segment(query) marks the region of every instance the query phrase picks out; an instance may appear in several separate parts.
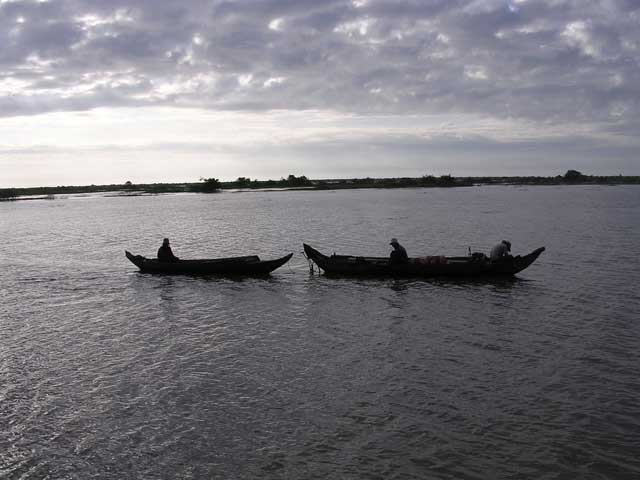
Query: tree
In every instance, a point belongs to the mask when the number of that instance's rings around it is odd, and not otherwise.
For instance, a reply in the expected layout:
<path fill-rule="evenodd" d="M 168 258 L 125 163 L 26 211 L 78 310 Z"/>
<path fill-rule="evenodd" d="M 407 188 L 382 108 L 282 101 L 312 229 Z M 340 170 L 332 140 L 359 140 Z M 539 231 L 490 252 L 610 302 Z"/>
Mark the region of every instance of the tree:
<path fill-rule="evenodd" d="M 251 186 L 251 179 L 248 177 L 238 177 L 238 178 L 235 183 L 238 188 L 247 188 Z"/>
<path fill-rule="evenodd" d="M 299 177 L 297 177 L 294 175 L 290 174 L 287 178 L 282 180 L 287 186 L 292 187 L 296 187 L 307 186 L 311 184 L 311 183 L 307 177 L 303 175 Z"/>
<path fill-rule="evenodd" d="M 420 180 L 420 183 L 424 185 L 432 185 L 436 183 L 438 183 L 437 182 L 436 178 L 432 175 L 423 175 Z"/>
<path fill-rule="evenodd" d="M 8 188 L 10 189 L 0 189 L 0 199 L 12 199 L 18 196 L 18 193 L 13 189 Z"/>
<path fill-rule="evenodd" d="M 454 184 L 455 183 L 455 179 L 449 174 L 447 175 L 441 175 L 438 180 L 438 184 L 441 186 L 450 186 Z"/>
<path fill-rule="evenodd" d="M 582 173 L 576 170 L 569 170 L 564 174 L 564 179 L 568 181 L 573 181 L 581 179 L 584 175 Z"/>
<path fill-rule="evenodd" d="M 204 182 L 202 186 L 200 186 L 200 191 L 204 193 L 211 193 L 216 192 L 220 190 L 220 183 L 218 179 L 214 178 L 201 178 L 200 180 Z"/>

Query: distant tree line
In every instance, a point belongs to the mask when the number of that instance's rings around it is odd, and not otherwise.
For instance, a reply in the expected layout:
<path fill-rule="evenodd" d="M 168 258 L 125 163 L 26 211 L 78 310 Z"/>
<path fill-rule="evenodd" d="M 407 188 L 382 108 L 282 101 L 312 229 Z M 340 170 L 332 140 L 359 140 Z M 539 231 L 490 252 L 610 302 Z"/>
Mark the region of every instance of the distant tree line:
<path fill-rule="evenodd" d="M 257 188 L 298 188 L 313 187 L 315 184 L 304 175 L 298 177 L 290 173 L 287 178 L 282 178 L 279 180 L 265 180 L 263 181 L 246 177 L 240 177 L 235 181 L 222 183 L 222 188 L 240 188 L 244 189 Z"/>
<path fill-rule="evenodd" d="M 482 177 L 454 177 L 450 175 L 435 176 L 426 174 L 421 177 L 332 179 L 309 180 L 305 175 L 297 176 L 291 174 L 278 180 L 259 180 L 246 177 L 238 177 L 236 181 L 222 182 L 216 178 L 201 178 L 199 182 L 187 183 L 167 183 L 137 184 L 127 181 L 122 184 L 17 188 L 8 188 L 0 189 L 0 201 L 32 196 L 39 197 L 50 197 L 54 195 L 111 192 L 123 192 L 127 195 L 154 194 L 184 192 L 215 193 L 225 189 L 248 189 L 283 188 L 312 189 L 386 188 L 447 187 L 459 187 L 477 185 L 551 185 L 574 184 L 640 184 L 640 176 L 597 176 L 585 175 L 576 170 L 568 170 L 565 174 L 552 177 L 524 176 Z"/>

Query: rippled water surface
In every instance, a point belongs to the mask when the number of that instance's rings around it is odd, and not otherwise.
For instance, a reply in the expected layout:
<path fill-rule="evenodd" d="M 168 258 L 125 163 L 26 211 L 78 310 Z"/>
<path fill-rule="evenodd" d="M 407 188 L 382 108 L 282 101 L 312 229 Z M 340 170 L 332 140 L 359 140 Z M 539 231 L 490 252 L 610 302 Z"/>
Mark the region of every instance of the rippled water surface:
<path fill-rule="evenodd" d="M 0 203 L 0 477 L 13 479 L 162 478 L 496 479 L 640 479 L 640 241 L 640 187 L 567 186 L 305 192 L 260 192 L 132 197 L 94 196 Z M 465 255 L 468 249 L 486 251 L 501 238 L 511 239 L 516 254 L 547 246 L 539 260 L 513 280 L 491 281 L 336 279 L 311 274 L 301 252 L 303 240 L 327 253 L 387 255 L 389 237 L 398 237 L 412 255 Z M 175 254 L 185 259 L 254 254 L 270 259 L 294 251 L 293 260 L 266 279 L 229 279 L 144 275 L 125 259 L 124 250 L 152 256 L 166 235 L 171 238 Z"/>

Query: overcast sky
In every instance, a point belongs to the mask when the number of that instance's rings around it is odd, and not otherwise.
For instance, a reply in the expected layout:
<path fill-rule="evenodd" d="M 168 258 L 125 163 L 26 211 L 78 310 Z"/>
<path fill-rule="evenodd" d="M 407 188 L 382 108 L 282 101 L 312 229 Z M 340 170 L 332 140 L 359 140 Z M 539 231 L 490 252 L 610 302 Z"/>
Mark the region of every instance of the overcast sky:
<path fill-rule="evenodd" d="M 228 180 L 243 176 L 262 179 L 304 174 L 312 178 L 441 175 L 556 175 L 572 168 L 593 174 L 640 174 L 640 0 L 175 0 L 0 0 L 0 186 L 22 186 L 174 181 L 196 181 L 203 176 Z"/>

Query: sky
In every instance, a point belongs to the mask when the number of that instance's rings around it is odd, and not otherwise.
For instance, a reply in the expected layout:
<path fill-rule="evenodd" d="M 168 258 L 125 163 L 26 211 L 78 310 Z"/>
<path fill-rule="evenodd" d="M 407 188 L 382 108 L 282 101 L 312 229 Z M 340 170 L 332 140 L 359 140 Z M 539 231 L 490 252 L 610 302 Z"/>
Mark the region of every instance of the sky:
<path fill-rule="evenodd" d="M 198 181 L 202 177 L 277 179 L 291 174 L 317 178 L 386 177 L 433 175 L 559 175 L 571 169 L 594 175 L 640 175 L 640 0 L 221 0 L 0 0 L 0 187 L 9 187 Z"/>

